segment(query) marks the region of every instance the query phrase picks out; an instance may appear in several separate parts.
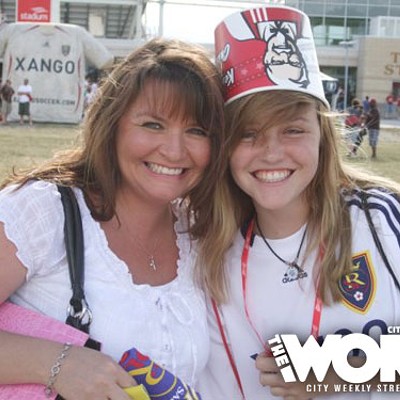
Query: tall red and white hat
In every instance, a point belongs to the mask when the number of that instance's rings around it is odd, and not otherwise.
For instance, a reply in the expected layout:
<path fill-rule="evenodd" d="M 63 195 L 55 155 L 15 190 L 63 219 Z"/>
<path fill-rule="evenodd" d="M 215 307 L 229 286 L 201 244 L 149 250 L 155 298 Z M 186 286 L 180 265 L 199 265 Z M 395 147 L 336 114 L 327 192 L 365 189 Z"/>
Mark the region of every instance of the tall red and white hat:
<path fill-rule="evenodd" d="M 284 6 L 265 6 L 235 13 L 229 16 L 218 25 L 215 31 L 215 40 L 216 62 L 220 66 L 226 91 L 226 104 L 249 94 L 263 91 L 278 90 L 287 90 L 307 93 L 319 99 L 329 108 L 329 104 L 325 98 L 313 36 L 309 19 L 307 15 L 296 9 Z"/>

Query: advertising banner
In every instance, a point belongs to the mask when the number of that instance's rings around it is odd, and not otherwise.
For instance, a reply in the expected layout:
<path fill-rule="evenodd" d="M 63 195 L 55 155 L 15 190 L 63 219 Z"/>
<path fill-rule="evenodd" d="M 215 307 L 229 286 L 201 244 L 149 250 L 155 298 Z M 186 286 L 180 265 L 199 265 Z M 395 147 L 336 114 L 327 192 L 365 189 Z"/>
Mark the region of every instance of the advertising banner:
<path fill-rule="evenodd" d="M 70 24 L 38 23 L 12 23 L 6 25 L 0 32 L 0 54 L 3 58 L 3 82 L 10 78 L 16 93 L 19 86 L 27 79 L 32 89 L 30 110 L 34 121 L 43 122 L 76 123 L 81 120 L 83 111 L 84 93 L 84 83 L 87 65 L 100 69 L 107 68 L 113 64 L 113 56 L 101 43 L 82 27 Z M 18 98 L 16 94 L 13 99 L 13 106 L 8 121 L 18 121 Z"/>
<path fill-rule="evenodd" d="M 51 21 L 51 0 L 17 0 L 16 5 L 16 22 L 38 22 L 42 23 Z"/>

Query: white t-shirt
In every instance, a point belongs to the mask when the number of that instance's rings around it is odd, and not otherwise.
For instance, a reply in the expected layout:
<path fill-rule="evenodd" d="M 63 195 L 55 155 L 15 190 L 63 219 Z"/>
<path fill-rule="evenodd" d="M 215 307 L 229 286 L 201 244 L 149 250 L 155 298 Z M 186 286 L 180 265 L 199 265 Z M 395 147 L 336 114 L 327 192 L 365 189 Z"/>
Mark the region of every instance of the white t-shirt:
<path fill-rule="evenodd" d="M 75 189 L 82 217 L 85 245 L 85 295 L 94 317 L 90 329 L 91 336 L 102 343 L 102 350 L 118 361 L 124 352 L 134 347 L 181 378 L 185 382 L 193 386 L 206 363 L 209 352 L 209 335 L 206 317 L 206 309 L 203 292 L 194 285 L 192 273 L 194 259 L 188 236 L 184 233 L 185 219 L 176 211 L 178 219 L 175 225 L 179 255 L 177 277 L 171 282 L 161 286 L 137 285 L 133 283 L 127 265 L 110 250 L 105 234 L 98 222 L 93 219 L 80 190 Z M 27 308 L 38 311 L 64 322 L 71 294 L 63 233 L 64 215 L 59 193 L 55 185 L 43 182 L 33 182 L 16 191 L 11 187 L 4 189 L 0 192 L 0 221 L 4 222 L 6 235 L 16 245 L 18 258 L 27 269 L 27 281 L 11 297 L 11 301 Z"/>
<path fill-rule="evenodd" d="M 28 95 L 27 96 L 28 92 L 31 96 L 32 94 L 32 89 L 31 85 L 27 84 L 28 85 L 23 84 L 18 87 L 17 93 L 23 93 L 19 95 L 19 100 L 18 98 L 19 103 L 26 103 L 30 101 L 30 99 Z"/>
<path fill-rule="evenodd" d="M 400 294 L 394 283 L 375 246 L 364 213 L 360 208 L 360 197 L 356 194 L 347 199 L 350 209 L 352 223 L 354 260 L 362 269 L 357 272 L 364 283 L 358 293 L 348 291 L 353 297 L 330 306 L 323 306 L 319 332 L 324 338 L 327 334 L 342 333 L 366 333 L 373 337 L 380 335 L 391 325 L 400 325 Z M 272 339 L 275 334 L 297 334 L 300 339 L 306 339 L 310 335 L 315 299 L 315 290 L 312 278 L 312 267 L 317 255 L 312 253 L 303 267 L 308 276 L 294 281 L 288 281 L 287 277 L 288 267 L 277 259 L 268 249 L 262 238 L 256 235 L 250 249 L 248 266 L 247 303 L 251 320 L 262 338 L 266 340 Z M 255 360 L 250 356 L 263 352 L 263 347 L 246 318 L 244 307 L 241 273 L 241 258 L 244 241 L 243 233 L 238 232 L 234 245 L 227 254 L 226 265 L 231 297 L 229 303 L 219 307 L 243 388 L 247 400 L 273 400 L 270 390 L 259 383 L 259 372 L 255 367 Z M 209 363 L 200 381 L 200 390 L 204 400 L 242 400 L 241 395 L 221 339 L 214 313 L 209 306 L 209 320 L 211 332 L 211 347 Z M 376 196 L 369 200 L 373 205 L 372 215 L 374 223 L 392 268 L 399 274 L 400 244 L 400 205 L 392 196 L 376 191 L 372 191 Z M 291 261 L 295 258 L 305 227 L 304 225 L 300 230 L 287 238 L 268 241 L 277 254 L 285 260 Z M 399 399 L 399 393 L 376 393 L 337 394 L 333 396 L 319 395 L 317 399 L 330 398 L 337 400 L 349 399 L 354 400 L 377 399 L 393 397 Z M 302 262 L 305 248 L 299 256 Z"/>

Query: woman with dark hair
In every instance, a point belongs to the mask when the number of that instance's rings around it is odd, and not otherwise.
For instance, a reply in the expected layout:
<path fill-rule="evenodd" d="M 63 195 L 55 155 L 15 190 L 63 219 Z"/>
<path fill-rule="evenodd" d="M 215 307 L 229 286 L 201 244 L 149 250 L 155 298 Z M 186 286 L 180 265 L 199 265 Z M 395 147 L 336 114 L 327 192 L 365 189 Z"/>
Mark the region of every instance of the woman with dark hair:
<path fill-rule="evenodd" d="M 63 321 L 70 296 L 70 290 L 63 229 L 64 215 L 56 184 L 72 187 L 77 199 L 82 216 L 85 250 L 85 291 L 93 316 L 90 333 L 92 338 L 102 343 L 102 352 L 74 346 L 66 351 L 60 343 L 0 332 L 0 384 L 37 383 L 46 385 L 68 399 L 129 399 L 123 389 L 132 385 L 133 379 L 117 363 L 125 350 L 135 347 L 193 386 L 208 357 L 208 334 L 203 293 L 193 282 L 191 240 L 201 237 L 206 230 L 205 222 L 211 212 L 207 200 L 222 169 L 220 156 L 223 140 L 223 101 L 219 74 L 206 52 L 199 47 L 176 41 L 154 39 L 136 50 L 118 65 L 98 88 L 99 94 L 86 112 L 82 140 L 78 147 L 60 154 L 37 168 L 11 176 L 4 184 L 0 196 L 0 303 L 6 300 Z M 55 377 L 50 372 L 52 365 L 61 358 L 65 360 Z"/>

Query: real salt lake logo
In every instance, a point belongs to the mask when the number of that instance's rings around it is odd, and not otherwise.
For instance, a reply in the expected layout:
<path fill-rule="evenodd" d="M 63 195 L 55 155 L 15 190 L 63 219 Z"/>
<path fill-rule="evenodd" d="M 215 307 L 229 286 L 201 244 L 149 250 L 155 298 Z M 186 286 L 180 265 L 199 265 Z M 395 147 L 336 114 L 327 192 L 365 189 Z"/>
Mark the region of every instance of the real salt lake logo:
<path fill-rule="evenodd" d="M 351 310 L 361 314 L 367 313 L 374 299 L 376 291 L 376 280 L 374 270 L 370 259 L 369 252 L 363 252 L 353 256 L 353 265 L 350 272 L 342 277 L 339 283 L 339 287 L 342 297 L 343 304 Z"/>
<path fill-rule="evenodd" d="M 310 336 L 302 346 L 296 335 L 291 334 L 285 335 L 277 335 L 268 341 L 272 354 L 285 382 L 304 382 L 312 369 L 318 382 L 323 382 L 331 365 L 339 378 L 358 387 L 362 386 L 363 391 L 371 391 L 371 385 L 360 385 L 369 381 L 380 372 L 380 383 L 394 383 L 396 379 L 396 372 L 400 372 L 400 334 L 381 335 L 379 344 L 372 338 L 367 335 L 355 333 L 343 336 L 335 334 L 327 335 L 321 346 L 314 337 Z M 363 351 L 366 357 L 363 365 L 355 367 L 349 364 L 348 359 L 349 352 L 358 348 Z M 306 391 L 327 391 L 329 385 L 307 385 Z M 376 390 L 381 391 L 400 391 L 400 385 L 390 385 L 390 390 L 383 390 L 385 385 L 377 385 Z M 399 327 L 389 327 L 388 332 L 394 332 L 399 333 Z M 344 391 L 349 391 L 347 386 L 344 390 L 342 385 L 338 385 Z M 314 386 L 320 386 L 319 390 Z"/>

